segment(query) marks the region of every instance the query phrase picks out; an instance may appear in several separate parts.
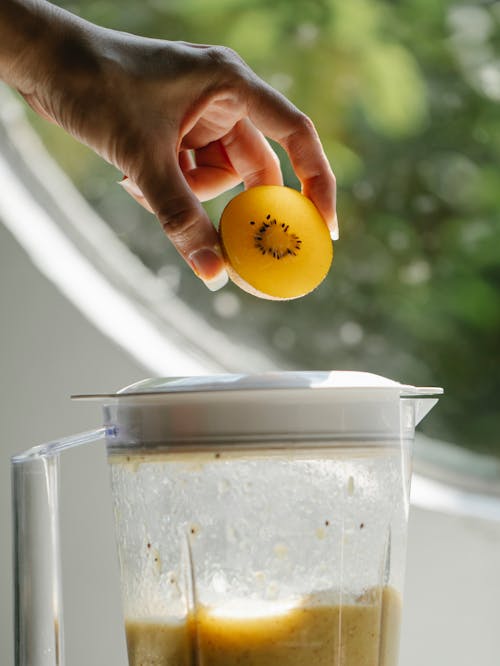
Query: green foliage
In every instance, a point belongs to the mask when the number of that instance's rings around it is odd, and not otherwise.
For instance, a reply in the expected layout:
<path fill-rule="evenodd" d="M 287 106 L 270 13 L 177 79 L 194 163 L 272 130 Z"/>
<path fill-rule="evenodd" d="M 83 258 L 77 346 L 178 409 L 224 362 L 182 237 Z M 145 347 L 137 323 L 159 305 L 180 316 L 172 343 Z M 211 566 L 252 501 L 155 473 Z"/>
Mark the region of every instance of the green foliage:
<path fill-rule="evenodd" d="M 403 4 L 382 0 L 210 0 L 120 0 L 75 0 L 59 3 L 94 21 L 119 29 L 157 37 L 207 43 L 221 43 L 235 48 L 262 77 L 287 95 L 315 121 L 339 181 L 338 203 L 341 232 L 331 275 L 317 291 L 305 299 L 287 303 L 262 302 L 231 287 L 211 297 L 180 261 L 149 217 L 115 188 L 115 171 L 53 129 L 44 129 L 45 139 L 89 199 L 152 269 L 160 272 L 178 285 L 179 293 L 217 326 L 251 345 L 268 347 L 284 364 L 299 368 L 346 368 L 373 371 L 410 383 L 444 385 L 447 395 L 424 425 L 427 433 L 481 451 L 499 453 L 500 414 L 500 195 L 498 166 L 500 157 L 500 85 L 498 67 L 500 39 L 498 2 L 468 5 L 449 0 L 411 0 Z M 297 187 L 297 181 L 282 150 L 277 146 L 287 183 Z M 215 223 L 230 194 L 206 205 Z M 232 308 L 225 307 L 230 293 Z"/>

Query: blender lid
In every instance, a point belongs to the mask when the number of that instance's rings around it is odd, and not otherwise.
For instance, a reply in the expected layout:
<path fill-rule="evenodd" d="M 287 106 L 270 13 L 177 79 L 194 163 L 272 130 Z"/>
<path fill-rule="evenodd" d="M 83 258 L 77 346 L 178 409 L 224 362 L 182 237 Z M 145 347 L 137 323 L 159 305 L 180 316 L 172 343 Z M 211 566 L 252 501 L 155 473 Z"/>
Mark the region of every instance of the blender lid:
<path fill-rule="evenodd" d="M 246 391 L 312 389 L 367 390 L 383 390 L 392 389 L 402 397 L 426 396 L 430 397 L 443 394 L 443 389 L 439 387 L 418 387 L 400 383 L 373 373 L 354 371 L 286 371 L 282 372 L 269 372 L 257 374 L 219 374 L 200 376 L 153 378 L 142 380 L 125 387 L 114 393 L 105 394 L 73 395 L 72 399 L 88 399 L 121 398 L 179 393 L 190 393 L 228 391 Z"/>
<path fill-rule="evenodd" d="M 309 372 L 289 371 L 258 374 L 228 374 L 148 379 L 131 385 L 114 394 L 74 397 L 98 400 L 103 405 L 105 426 L 113 433 L 116 446 L 144 443 L 186 442 L 263 441 L 275 440 L 290 441 L 339 440 L 354 439 L 360 442 L 385 439 L 400 440 L 402 427 L 411 438 L 416 423 L 435 405 L 442 388 L 409 386 L 370 373 L 341 371 L 323 372 Z M 406 416 L 402 417 L 401 407 Z"/>

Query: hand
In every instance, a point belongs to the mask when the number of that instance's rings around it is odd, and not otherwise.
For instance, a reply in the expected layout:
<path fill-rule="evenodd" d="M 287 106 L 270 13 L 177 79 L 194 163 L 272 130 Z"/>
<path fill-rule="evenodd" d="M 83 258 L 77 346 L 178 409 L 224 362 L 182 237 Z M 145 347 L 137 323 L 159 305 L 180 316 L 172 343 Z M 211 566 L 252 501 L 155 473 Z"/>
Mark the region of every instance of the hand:
<path fill-rule="evenodd" d="M 227 279 L 215 229 L 200 203 L 242 182 L 248 187 L 260 184 L 283 184 L 278 160 L 265 138 L 270 137 L 284 147 L 301 182 L 303 191 L 317 206 L 334 236 L 338 234 L 335 212 L 335 180 L 312 122 L 280 94 L 258 78 L 236 53 L 227 48 L 148 39 L 104 29 L 52 8 L 49 49 L 16 86 L 36 111 L 62 127 L 124 173 L 123 185 L 134 198 L 155 214 L 178 251 L 210 288 L 219 288 Z"/>

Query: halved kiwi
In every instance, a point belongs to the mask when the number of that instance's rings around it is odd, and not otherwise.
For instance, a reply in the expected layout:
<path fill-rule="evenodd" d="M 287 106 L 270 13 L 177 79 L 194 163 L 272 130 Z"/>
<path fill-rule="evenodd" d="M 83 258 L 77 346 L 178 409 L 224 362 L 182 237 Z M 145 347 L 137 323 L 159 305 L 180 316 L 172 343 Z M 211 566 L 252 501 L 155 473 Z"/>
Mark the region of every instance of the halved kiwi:
<path fill-rule="evenodd" d="M 308 198 L 291 188 L 280 186 L 257 186 L 240 193 L 228 203 L 222 214 L 219 227 L 221 245 L 231 279 L 244 290 L 263 298 L 284 300 L 301 297 L 313 290 L 322 282 L 329 270 L 333 257 L 333 248 L 327 225 L 314 205 Z"/>

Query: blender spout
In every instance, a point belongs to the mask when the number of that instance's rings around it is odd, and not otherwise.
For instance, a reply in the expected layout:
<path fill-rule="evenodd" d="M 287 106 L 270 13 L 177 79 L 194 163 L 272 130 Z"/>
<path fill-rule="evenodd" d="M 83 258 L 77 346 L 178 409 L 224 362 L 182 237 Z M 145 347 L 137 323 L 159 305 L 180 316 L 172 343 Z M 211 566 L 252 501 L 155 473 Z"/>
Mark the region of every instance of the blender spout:
<path fill-rule="evenodd" d="M 438 397 L 419 398 L 413 398 L 414 406 L 415 426 L 419 424 L 427 415 L 438 402 Z"/>

